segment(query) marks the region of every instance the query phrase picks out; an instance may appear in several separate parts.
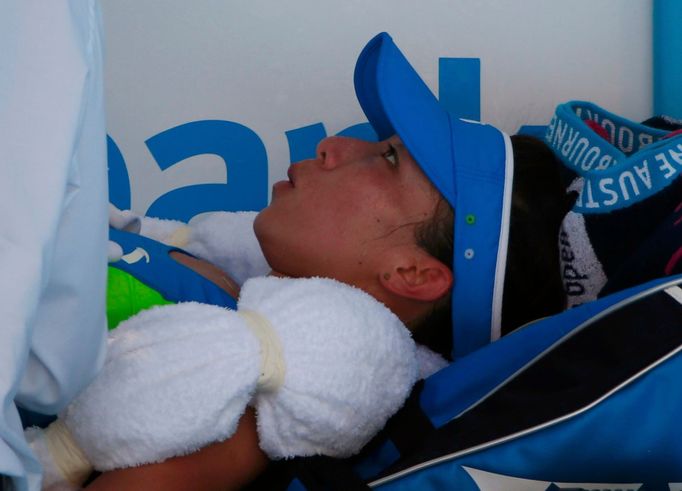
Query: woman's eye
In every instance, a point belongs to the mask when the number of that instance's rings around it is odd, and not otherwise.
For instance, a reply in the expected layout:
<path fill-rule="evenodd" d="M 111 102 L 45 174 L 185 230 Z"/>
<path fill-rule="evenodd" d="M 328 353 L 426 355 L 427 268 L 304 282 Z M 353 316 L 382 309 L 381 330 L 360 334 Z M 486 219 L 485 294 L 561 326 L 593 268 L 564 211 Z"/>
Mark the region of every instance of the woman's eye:
<path fill-rule="evenodd" d="M 398 156 L 396 150 L 393 146 L 389 144 L 389 148 L 383 155 L 384 158 L 389 161 L 390 165 L 393 167 L 397 167 L 398 165 Z"/>

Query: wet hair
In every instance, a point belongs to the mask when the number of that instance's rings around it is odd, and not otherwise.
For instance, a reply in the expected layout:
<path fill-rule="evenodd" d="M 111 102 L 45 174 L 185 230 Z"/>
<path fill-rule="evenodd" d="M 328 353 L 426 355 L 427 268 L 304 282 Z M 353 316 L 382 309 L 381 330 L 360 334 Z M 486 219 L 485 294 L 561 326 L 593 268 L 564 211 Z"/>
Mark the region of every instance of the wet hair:
<path fill-rule="evenodd" d="M 515 165 L 507 260 L 502 311 L 502 335 L 530 321 L 560 312 L 565 308 L 565 298 L 560 277 L 559 256 L 557 241 L 561 221 L 572 205 L 574 197 L 566 195 L 560 176 L 560 164 L 549 148 L 541 141 L 533 137 L 516 135 L 511 137 Z M 434 214 L 429 220 L 416 227 L 415 234 L 416 243 L 435 258 L 445 264 L 452 264 L 454 210 L 442 197 L 437 202 Z M 412 327 L 414 339 L 450 359 L 452 344 L 451 313 L 451 295 L 449 293 L 434 305 L 432 312 Z"/>

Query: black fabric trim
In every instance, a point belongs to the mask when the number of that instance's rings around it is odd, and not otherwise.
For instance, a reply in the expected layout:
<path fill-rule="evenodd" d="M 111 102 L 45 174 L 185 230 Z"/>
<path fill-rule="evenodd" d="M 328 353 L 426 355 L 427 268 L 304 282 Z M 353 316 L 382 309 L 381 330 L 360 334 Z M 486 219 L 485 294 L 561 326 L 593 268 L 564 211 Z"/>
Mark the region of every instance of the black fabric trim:
<path fill-rule="evenodd" d="M 402 408 L 387 422 L 386 426 L 382 432 L 383 437 L 391 440 L 402 455 L 408 454 L 413 451 L 423 439 L 435 429 L 430 420 L 423 411 L 420 404 L 420 398 L 425 383 L 421 380 L 413 389 L 409 397 Z"/>
<path fill-rule="evenodd" d="M 370 488 L 354 474 L 350 465 L 347 460 L 333 458 L 321 456 L 315 457 L 299 457 L 287 460 L 271 462 L 267 470 L 254 481 L 244 488 L 244 491 L 285 491 L 294 479 L 298 479 L 307 491 L 368 491 Z"/>
<path fill-rule="evenodd" d="M 348 460 L 344 459 L 334 459 L 329 457 L 317 456 L 318 457 L 299 458 L 293 459 L 289 464 L 289 469 L 297 479 L 298 478 L 308 491 L 370 491 L 368 485 L 355 475 Z"/>
<path fill-rule="evenodd" d="M 391 440 L 402 455 L 412 453 L 427 435 L 435 430 L 430 421 L 421 408 L 420 403 L 420 397 L 425 383 L 421 380 L 413 388 L 403 407 L 389 420 L 384 428 L 365 446 L 360 454 L 350 459 L 335 459 L 327 457 L 319 457 L 297 458 L 282 463 L 286 468 L 288 476 L 287 483 L 297 477 L 308 491 L 351 491 L 360 490 L 364 491 L 371 488 L 353 472 L 353 465 L 369 455 L 387 440 Z M 285 489 L 280 483 L 276 484 L 271 478 L 255 485 L 250 491 L 262 489 Z"/>
<path fill-rule="evenodd" d="M 294 478 L 294 476 L 288 465 L 290 461 L 286 460 L 279 460 L 277 461 L 271 461 L 265 471 L 258 476 L 254 481 L 242 488 L 242 491 L 285 491 Z"/>
<path fill-rule="evenodd" d="M 641 123 L 654 128 L 670 131 L 674 131 L 682 129 L 682 120 L 674 118 L 670 116 L 666 115 L 657 115 L 646 120 Z"/>
<path fill-rule="evenodd" d="M 662 290 L 623 307 L 592 323 L 532 364 L 480 404 L 437 430 L 411 455 L 402 459 L 381 475 L 387 475 L 432 459 L 477 446 L 542 424 L 581 409 L 672 351 L 682 345 L 682 306 Z"/>
<path fill-rule="evenodd" d="M 619 271 L 644 240 L 651 237 L 661 223 L 665 221 L 679 204 L 682 193 L 682 177 L 678 175 L 670 184 L 645 200 L 633 204 L 625 208 L 614 210 L 607 213 L 584 215 L 585 221 L 585 229 L 595 253 L 600 260 L 606 276 L 610 278 Z M 656 277 L 659 273 L 650 275 L 647 280 Z"/>

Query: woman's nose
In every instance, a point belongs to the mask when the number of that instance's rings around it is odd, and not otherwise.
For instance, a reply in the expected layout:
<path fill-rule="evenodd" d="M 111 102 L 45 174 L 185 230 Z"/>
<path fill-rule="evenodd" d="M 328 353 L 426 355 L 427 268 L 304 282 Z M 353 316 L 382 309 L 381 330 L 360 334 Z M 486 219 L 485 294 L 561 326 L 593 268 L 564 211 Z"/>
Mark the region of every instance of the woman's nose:
<path fill-rule="evenodd" d="M 334 136 L 323 139 L 317 146 L 317 157 L 322 167 L 331 170 L 339 166 L 369 154 L 370 150 L 370 143 L 353 138 Z"/>

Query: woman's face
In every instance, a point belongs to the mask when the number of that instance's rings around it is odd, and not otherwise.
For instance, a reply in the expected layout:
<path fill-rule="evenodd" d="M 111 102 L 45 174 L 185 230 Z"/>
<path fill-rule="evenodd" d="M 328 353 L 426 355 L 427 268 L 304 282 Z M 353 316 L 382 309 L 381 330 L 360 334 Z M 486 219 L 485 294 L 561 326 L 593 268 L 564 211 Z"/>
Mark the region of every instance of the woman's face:
<path fill-rule="evenodd" d="M 387 140 L 375 143 L 344 137 L 329 137 L 319 144 L 316 158 L 292 165 L 288 172 L 289 180 L 277 182 L 273 187 L 271 204 L 258 215 L 255 224 L 255 231 L 266 258 L 274 272 L 293 277 L 323 276 L 333 278 L 369 290 L 380 271 L 382 258 L 397 248 L 415 247 L 414 227 L 432 216 L 439 195 L 396 136 Z"/>

